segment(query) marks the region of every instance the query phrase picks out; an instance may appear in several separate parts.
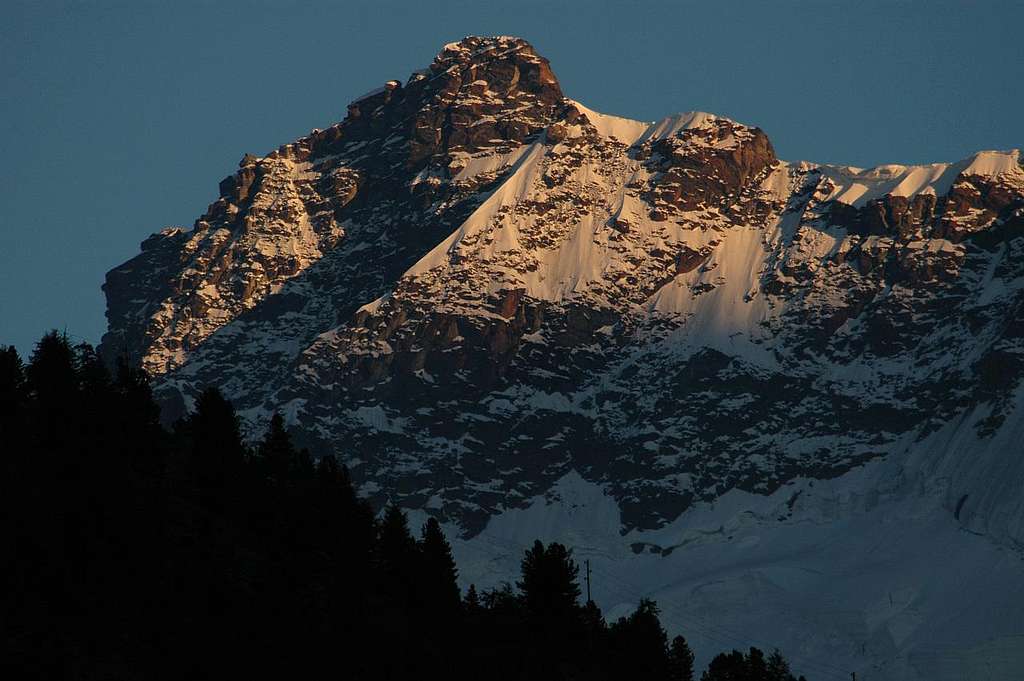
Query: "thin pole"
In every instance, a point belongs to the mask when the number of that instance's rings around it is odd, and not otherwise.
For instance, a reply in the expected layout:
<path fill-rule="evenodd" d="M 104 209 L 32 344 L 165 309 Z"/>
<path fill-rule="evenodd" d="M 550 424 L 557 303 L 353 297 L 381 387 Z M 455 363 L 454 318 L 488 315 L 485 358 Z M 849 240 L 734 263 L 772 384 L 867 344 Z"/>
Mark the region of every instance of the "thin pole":
<path fill-rule="evenodd" d="M 589 559 L 585 560 L 586 573 L 587 601 L 590 602 L 591 600 L 591 574 L 590 563 Z"/>

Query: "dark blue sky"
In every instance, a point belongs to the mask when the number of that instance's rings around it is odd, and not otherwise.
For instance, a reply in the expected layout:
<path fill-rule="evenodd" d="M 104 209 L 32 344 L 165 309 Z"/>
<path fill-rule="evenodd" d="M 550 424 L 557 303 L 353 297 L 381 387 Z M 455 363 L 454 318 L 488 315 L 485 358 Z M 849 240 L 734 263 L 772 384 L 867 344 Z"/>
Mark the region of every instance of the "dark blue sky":
<path fill-rule="evenodd" d="M 599 111 L 650 120 L 681 110 L 707 110 L 764 128 L 782 158 L 861 165 L 957 160 L 978 149 L 1024 147 L 1024 3 L 862 2 L 577 2 L 511 0 L 503 2 L 192 3 L 25 3 L 5 1 L 0 28 L 0 343 L 15 343 L 24 354 L 48 327 L 65 327 L 75 336 L 96 343 L 106 326 L 101 285 L 105 271 L 136 253 L 143 237 L 167 225 L 189 225 L 217 195 L 217 184 L 246 152 L 261 153 L 341 118 L 352 97 L 427 65 L 443 44 L 469 34 L 513 34 L 527 38 L 550 60 L 566 94 Z"/>

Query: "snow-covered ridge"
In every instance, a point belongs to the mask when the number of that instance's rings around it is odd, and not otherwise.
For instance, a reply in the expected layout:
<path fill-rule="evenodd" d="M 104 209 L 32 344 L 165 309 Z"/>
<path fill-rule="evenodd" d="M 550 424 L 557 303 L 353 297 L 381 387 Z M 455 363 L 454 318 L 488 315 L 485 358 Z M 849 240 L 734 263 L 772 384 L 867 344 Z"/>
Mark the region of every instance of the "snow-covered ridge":
<path fill-rule="evenodd" d="M 637 142 L 654 124 L 597 112 L 574 100 L 566 100 L 584 114 L 600 135 L 618 140 L 620 142 L 630 146 Z"/>
<path fill-rule="evenodd" d="M 644 122 L 603 113 L 595 111 L 574 100 L 566 100 L 584 114 L 600 135 L 614 139 L 629 146 L 680 135 L 683 131 L 703 129 L 718 121 L 723 121 L 736 125 L 740 125 L 730 119 L 710 113 L 699 111 L 682 112 L 665 117 L 658 121 Z"/>
<path fill-rule="evenodd" d="M 1024 168 L 1021 167 L 1020 149 L 980 151 L 958 162 L 917 165 L 885 164 L 867 168 L 829 164 L 818 164 L 800 161 L 788 164 L 796 167 L 817 168 L 833 182 L 833 188 L 826 198 L 859 207 L 888 195 L 911 198 L 919 194 L 945 195 L 960 176 L 975 176 L 1024 184 Z M 709 113 L 697 111 L 685 112 L 666 117 L 657 122 L 649 123 L 597 112 L 574 100 L 567 100 L 585 115 L 600 134 L 628 145 L 641 144 L 678 135 L 685 131 L 705 128 L 717 121 L 726 121 L 735 125 L 735 121 Z M 727 146 L 730 142 L 716 142 L 719 147 Z"/>
<path fill-rule="evenodd" d="M 1003 179 L 1019 183 L 1024 182 L 1024 171 L 1020 164 L 1020 153 L 1017 148 L 1005 151 L 981 151 L 956 163 L 939 163 L 923 165 L 909 165 L 888 164 L 865 169 L 850 166 L 824 165 L 818 166 L 834 183 L 834 188 L 827 198 L 858 207 L 887 195 L 911 198 L 919 194 L 945 195 L 960 176 L 977 176 L 990 179 Z"/>

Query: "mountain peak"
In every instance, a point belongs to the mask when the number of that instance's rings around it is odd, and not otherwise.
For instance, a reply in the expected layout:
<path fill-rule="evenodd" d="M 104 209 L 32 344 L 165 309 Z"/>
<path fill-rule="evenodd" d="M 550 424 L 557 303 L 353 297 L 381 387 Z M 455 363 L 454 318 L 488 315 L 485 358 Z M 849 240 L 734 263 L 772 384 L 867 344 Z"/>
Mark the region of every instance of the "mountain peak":
<path fill-rule="evenodd" d="M 257 436 L 275 410 L 300 427 L 311 450 L 341 458 L 365 497 L 440 516 L 468 536 L 562 519 L 607 538 L 606 554 L 642 567 L 653 581 L 686 545 L 745 561 L 748 549 L 769 535 L 773 546 L 804 546 L 807 526 L 842 536 L 856 517 L 865 529 L 912 509 L 928 537 L 939 521 L 953 535 L 1024 547 L 1024 460 L 1014 456 L 1024 425 L 1024 182 L 1019 152 L 981 152 L 958 163 L 860 168 L 780 161 L 762 129 L 696 110 L 645 122 L 603 114 L 564 97 L 547 61 L 521 38 L 472 36 L 444 47 L 430 66 L 355 99 L 344 120 L 260 158 L 248 156 L 192 230 L 170 229 L 145 241 L 140 254 L 107 274 L 109 329 L 101 349 L 108 359 L 126 353 L 151 374 L 167 420 L 183 415 L 206 386 L 218 385 Z M 888 583 L 867 598 L 852 589 L 841 606 L 875 619 L 876 603 L 889 603 Z M 826 575 L 821 588 L 793 592 L 793 601 L 812 601 L 833 586 Z M 859 648 L 865 629 L 859 624 L 842 645 Z M 843 553 L 860 554 L 871 528 Z M 943 534 L 930 548 L 943 556 L 950 547 Z M 905 566 L 922 571 L 915 544 Z M 551 516 L 558 498 L 566 500 L 566 516 Z M 962 616 L 956 604 L 938 618 Z"/>
<path fill-rule="evenodd" d="M 562 100 L 561 88 L 550 67 L 548 60 L 538 54 L 530 43 L 521 38 L 509 36 L 468 36 L 459 41 L 445 45 L 435 58 L 428 70 L 414 73 L 409 82 L 414 82 L 426 77 L 428 73 L 434 77 L 446 75 L 457 84 L 459 89 L 466 88 L 479 95 L 487 93 L 500 97 L 521 92 L 542 96 L 543 101 L 550 102 Z"/>
<path fill-rule="evenodd" d="M 515 53 L 519 53 L 540 58 L 533 47 L 527 40 L 513 36 L 472 36 L 467 36 L 456 42 L 449 43 L 444 46 L 435 58 L 435 63 L 448 63 L 452 61 L 460 61 L 469 60 L 477 62 Z"/>

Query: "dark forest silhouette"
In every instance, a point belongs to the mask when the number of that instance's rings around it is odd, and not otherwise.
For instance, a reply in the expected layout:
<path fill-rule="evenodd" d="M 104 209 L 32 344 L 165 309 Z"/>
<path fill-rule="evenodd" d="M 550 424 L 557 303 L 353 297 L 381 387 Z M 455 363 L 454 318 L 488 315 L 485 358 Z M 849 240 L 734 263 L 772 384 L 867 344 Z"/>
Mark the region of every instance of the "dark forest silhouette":
<path fill-rule="evenodd" d="M 654 602 L 644 599 L 633 614 L 608 624 L 592 600 L 582 604 L 576 563 L 566 546 L 537 542 L 525 551 L 517 584 L 480 593 L 472 585 L 462 597 L 450 547 L 435 519 L 428 520 L 416 538 L 402 510 L 391 505 L 379 517 L 355 493 L 346 470 L 329 457 L 317 460 L 294 444 L 281 416 L 275 413 L 262 440 L 251 448 L 244 442 L 233 406 L 213 387 L 199 395 L 194 411 L 169 431 L 162 428 L 146 374 L 124 362 L 109 372 L 89 344 L 74 345 L 54 331 L 41 339 L 26 366 L 12 347 L 0 349 L 0 497 L 2 504 L 0 675 L 12 679 L 69 679 L 298 678 L 315 673 L 353 679 L 459 678 L 514 679 L 637 679 L 693 681 L 693 654 L 682 635 L 669 640 Z M 718 655 L 701 677 L 703 681 L 792 681 L 783 656 L 753 649 Z"/>

